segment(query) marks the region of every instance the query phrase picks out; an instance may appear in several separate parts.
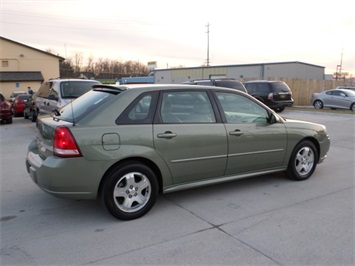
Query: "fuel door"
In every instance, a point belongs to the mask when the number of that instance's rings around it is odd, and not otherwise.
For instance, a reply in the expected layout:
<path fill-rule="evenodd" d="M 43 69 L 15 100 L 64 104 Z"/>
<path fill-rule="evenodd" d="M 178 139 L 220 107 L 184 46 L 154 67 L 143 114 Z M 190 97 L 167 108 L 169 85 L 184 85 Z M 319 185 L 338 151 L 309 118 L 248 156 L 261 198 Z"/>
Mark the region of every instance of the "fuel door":
<path fill-rule="evenodd" d="M 110 151 L 119 149 L 120 145 L 120 138 L 118 134 L 116 133 L 107 133 L 103 135 L 102 136 L 102 145 L 104 150 Z"/>

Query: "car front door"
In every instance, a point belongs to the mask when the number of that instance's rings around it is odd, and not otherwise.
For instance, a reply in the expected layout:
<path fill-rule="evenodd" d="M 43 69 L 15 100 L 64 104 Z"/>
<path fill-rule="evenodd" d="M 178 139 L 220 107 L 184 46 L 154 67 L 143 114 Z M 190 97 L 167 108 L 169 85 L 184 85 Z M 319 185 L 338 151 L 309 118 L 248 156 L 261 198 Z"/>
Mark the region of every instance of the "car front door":
<path fill-rule="evenodd" d="M 284 162 L 287 144 L 287 139 L 285 125 L 281 122 L 273 123 L 269 123 L 268 119 L 269 115 L 267 110 L 256 102 L 242 95 L 232 93 L 216 92 L 217 99 L 225 116 L 225 125 L 228 137 L 229 148 L 226 175 L 241 174 L 246 174 L 250 172 L 273 170 L 282 166 Z"/>
<path fill-rule="evenodd" d="M 156 119 L 157 120 L 153 127 L 154 139 L 154 144 L 157 151 L 165 161 L 171 172 L 175 184 L 201 180 L 216 177 L 220 177 L 224 175 L 227 159 L 227 138 L 225 129 L 223 123 L 218 123 L 209 97 L 207 91 L 197 91 L 190 90 L 186 91 L 163 91 L 161 95 L 161 103 L 159 106 Z"/>
<path fill-rule="evenodd" d="M 337 91 L 333 91 L 333 104 L 331 104 L 335 107 L 342 108 L 350 108 L 352 102 L 349 98 L 346 93 L 342 91 L 339 91 L 335 90 Z"/>

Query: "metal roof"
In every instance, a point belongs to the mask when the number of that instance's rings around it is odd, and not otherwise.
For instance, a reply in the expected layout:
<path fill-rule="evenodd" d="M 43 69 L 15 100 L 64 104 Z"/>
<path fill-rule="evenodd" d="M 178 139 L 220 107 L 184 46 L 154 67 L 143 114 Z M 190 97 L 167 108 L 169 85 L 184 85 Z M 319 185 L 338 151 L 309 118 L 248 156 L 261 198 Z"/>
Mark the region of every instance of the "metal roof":
<path fill-rule="evenodd" d="M 206 66 L 189 67 L 175 68 L 155 69 L 154 71 L 176 70 L 191 69 L 197 69 L 204 68 L 204 69 L 208 68 L 212 68 L 231 67 L 243 67 L 254 66 L 271 65 L 290 64 L 298 64 L 311 66 L 324 69 L 326 67 L 322 66 L 316 65 L 298 61 L 288 61 L 284 62 L 279 62 L 259 63 L 242 64 L 222 65 L 218 65 L 212 66 L 214 65 Z"/>
<path fill-rule="evenodd" d="M 29 81 L 39 81 L 43 82 L 45 80 L 44 79 L 41 72 L 39 71 L 17 71 L 5 72 L 1 71 L 0 74 L 0 82 L 10 82 Z"/>

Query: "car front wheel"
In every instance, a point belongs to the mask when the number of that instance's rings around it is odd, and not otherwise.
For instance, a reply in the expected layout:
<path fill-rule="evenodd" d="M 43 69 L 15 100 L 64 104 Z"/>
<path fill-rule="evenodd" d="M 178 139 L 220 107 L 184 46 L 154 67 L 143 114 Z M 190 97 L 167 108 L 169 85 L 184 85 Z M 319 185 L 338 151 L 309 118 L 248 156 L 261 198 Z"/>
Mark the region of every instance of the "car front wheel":
<path fill-rule="evenodd" d="M 122 220 L 130 220 L 138 218 L 146 214 L 153 206 L 156 200 L 158 192 L 158 186 L 157 179 L 153 171 L 145 165 L 137 162 L 131 162 L 126 164 L 117 166 L 108 176 L 102 188 L 102 199 L 109 212 L 115 217 Z"/>
<path fill-rule="evenodd" d="M 313 173 L 316 167 L 318 160 L 318 152 L 315 146 L 311 141 L 306 140 L 301 142 L 297 145 L 293 151 L 286 171 L 286 175 L 290 178 L 294 180 L 304 180 L 309 178 Z"/>
<path fill-rule="evenodd" d="M 313 105 L 315 105 L 313 106 L 317 109 L 322 109 L 323 108 L 323 104 L 322 101 L 318 100 L 316 100 Z"/>

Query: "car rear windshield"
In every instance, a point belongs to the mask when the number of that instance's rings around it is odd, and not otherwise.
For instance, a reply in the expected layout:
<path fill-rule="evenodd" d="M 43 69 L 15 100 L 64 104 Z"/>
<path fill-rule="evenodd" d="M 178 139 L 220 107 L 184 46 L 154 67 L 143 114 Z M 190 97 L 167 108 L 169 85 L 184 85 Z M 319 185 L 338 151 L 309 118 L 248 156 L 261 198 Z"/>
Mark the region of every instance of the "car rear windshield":
<path fill-rule="evenodd" d="M 224 80 L 226 81 L 216 81 L 216 86 L 231 88 L 233 88 L 239 90 L 244 91 L 246 90 L 244 86 L 241 82 L 234 81 L 230 81 Z"/>
<path fill-rule="evenodd" d="M 19 100 L 26 100 L 30 98 L 30 95 L 20 95 L 16 98 Z"/>
<path fill-rule="evenodd" d="M 286 83 L 282 82 L 272 82 L 271 84 L 270 82 L 272 89 L 272 90 L 274 93 L 281 92 L 290 92 L 290 90 Z"/>
<path fill-rule="evenodd" d="M 78 122 L 89 114 L 93 112 L 103 105 L 115 96 L 118 92 L 115 93 L 103 91 L 96 91 L 92 90 L 71 102 L 60 109 L 59 112 L 60 115 L 56 116 L 58 119 L 70 122 Z"/>
<path fill-rule="evenodd" d="M 94 85 L 100 84 L 99 82 L 95 82 L 89 81 L 91 82 L 85 81 L 66 81 L 60 83 L 60 87 L 62 98 L 76 98 L 91 90 Z"/>

